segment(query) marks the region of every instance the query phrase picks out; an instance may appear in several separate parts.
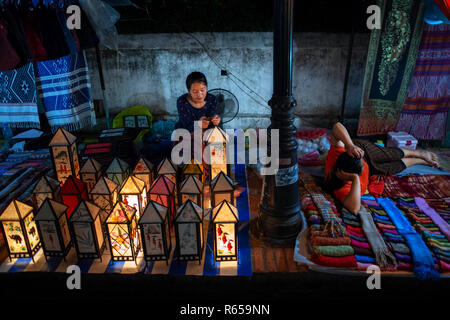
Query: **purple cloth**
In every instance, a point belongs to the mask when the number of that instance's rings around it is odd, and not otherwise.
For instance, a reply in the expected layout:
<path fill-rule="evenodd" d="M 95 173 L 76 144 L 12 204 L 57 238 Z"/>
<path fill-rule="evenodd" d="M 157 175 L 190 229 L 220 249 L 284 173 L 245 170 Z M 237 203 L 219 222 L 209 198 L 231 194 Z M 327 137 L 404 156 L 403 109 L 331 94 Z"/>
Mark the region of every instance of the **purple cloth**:
<path fill-rule="evenodd" d="M 415 197 L 415 202 L 418 207 L 429 217 L 431 218 L 434 223 L 438 226 L 441 231 L 446 237 L 449 241 L 450 239 L 450 227 L 448 223 L 432 208 L 428 205 L 424 199 L 419 197 Z"/>

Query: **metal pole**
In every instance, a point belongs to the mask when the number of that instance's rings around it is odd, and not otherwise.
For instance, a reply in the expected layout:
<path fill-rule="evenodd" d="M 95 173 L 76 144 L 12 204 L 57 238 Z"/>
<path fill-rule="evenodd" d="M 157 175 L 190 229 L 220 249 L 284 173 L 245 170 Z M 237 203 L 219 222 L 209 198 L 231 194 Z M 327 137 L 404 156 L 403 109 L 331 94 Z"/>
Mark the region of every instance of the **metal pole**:
<path fill-rule="evenodd" d="M 297 144 L 295 138 L 294 114 L 293 113 L 296 102 L 292 94 L 293 14 L 294 0 L 274 0 L 274 27 L 273 86 L 274 90 L 272 98 L 268 103 L 272 109 L 270 129 L 278 129 L 280 138 L 279 145 L 279 171 L 274 175 L 268 175 L 264 177 L 263 191 L 260 206 L 260 212 L 256 230 L 259 237 L 264 241 L 274 245 L 289 245 L 293 244 L 301 228 L 300 209 L 298 190 Z"/>
<path fill-rule="evenodd" d="M 106 102 L 105 97 L 105 85 L 103 72 L 101 60 L 101 56 L 98 44 L 95 49 L 96 51 L 96 57 L 98 68 L 99 75 L 102 93 L 103 99 L 103 106 L 105 111 L 106 123 L 107 129 L 110 129 L 109 112 Z"/>

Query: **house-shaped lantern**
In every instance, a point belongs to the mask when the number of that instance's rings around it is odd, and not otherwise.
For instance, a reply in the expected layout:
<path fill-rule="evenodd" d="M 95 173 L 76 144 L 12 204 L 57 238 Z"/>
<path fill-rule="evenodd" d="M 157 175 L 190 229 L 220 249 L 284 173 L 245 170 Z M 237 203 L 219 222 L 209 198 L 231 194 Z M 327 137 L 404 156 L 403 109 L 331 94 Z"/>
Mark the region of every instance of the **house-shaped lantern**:
<path fill-rule="evenodd" d="M 67 216 L 66 212 L 68 208 L 66 205 L 47 198 L 40 207 L 35 217 L 44 252 L 45 258 L 53 256 L 66 258 L 65 257 L 70 250 L 72 242 L 68 224 Z"/>
<path fill-rule="evenodd" d="M 171 226 L 175 217 L 176 207 L 175 209 L 174 191 L 175 185 L 171 180 L 164 176 L 158 176 L 154 181 L 148 194 L 149 200 L 157 202 L 164 206 L 168 208 L 169 214 L 169 219 Z"/>
<path fill-rule="evenodd" d="M 86 201 L 81 201 L 73 213 L 69 220 L 72 232 L 73 239 L 75 246 L 78 258 L 100 258 L 105 248 L 105 244 L 100 216 L 101 209 L 93 203 Z"/>
<path fill-rule="evenodd" d="M 140 220 L 139 219 L 147 204 L 147 194 L 146 189 L 145 182 L 131 175 L 127 178 L 120 191 L 119 190 L 119 195 L 120 201 L 136 209 L 136 220 Z"/>
<path fill-rule="evenodd" d="M 136 209 L 133 208 L 121 202 L 117 202 L 106 220 L 107 231 L 109 238 L 109 242 L 112 260 L 117 261 L 130 261 L 135 260 L 140 249 L 140 245 L 137 227 L 136 216 Z"/>
<path fill-rule="evenodd" d="M 216 261 L 234 261 L 238 259 L 238 228 L 239 216 L 237 208 L 229 202 L 225 200 L 212 209 L 212 221 L 214 228 L 214 255 Z"/>
<path fill-rule="evenodd" d="M 118 184 L 119 186 L 120 187 L 129 175 L 129 168 L 128 164 L 124 161 L 118 158 L 114 158 L 108 167 L 105 173 L 108 178 Z"/>
<path fill-rule="evenodd" d="M 203 180 L 204 174 L 204 169 L 203 164 L 199 163 L 197 160 L 193 159 L 189 164 L 184 165 L 183 169 L 183 173 L 184 179 L 188 178 L 189 176 L 193 176 L 197 177 L 203 184 L 204 178 Z"/>
<path fill-rule="evenodd" d="M 220 172 L 211 182 L 210 194 L 211 200 L 211 207 L 214 207 L 224 200 L 226 200 L 232 204 L 235 205 L 234 192 L 234 183 L 232 179 L 223 172 Z"/>
<path fill-rule="evenodd" d="M 104 223 L 118 199 L 118 185 L 113 181 L 105 177 L 101 176 L 94 187 L 90 192 L 90 196 L 92 201 L 101 209 L 100 216 L 102 224 Z"/>
<path fill-rule="evenodd" d="M 51 178 L 47 176 L 42 176 L 38 182 L 33 189 L 32 194 L 33 202 L 37 210 L 40 207 L 45 199 L 48 198 L 56 200 L 59 194 L 60 188 L 60 182 Z"/>
<path fill-rule="evenodd" d="M 203 249 L 203 209 L 189 199 L 177 210 L 177 213 L 174 223 L 175 227 L 176 249 L 176 254 L 179 259 L 184 260 L 199 260 L 199 264 L 202 257 Z"/>
<path fill-rule="evenodd" d="M 87 188 L 84 182 L 70 175 L 62 187 L 60 192 L 61 200 L 64 204 L 68 206 L 67 213 L 67 218 L 71 218 L 70 217 L 73 211 L 82 200 L 88 200 L 88 195 Z"/>
<path fill-rule="evenodd" d="M 32 257 L 34 262 L 34 254 L 40 249 L 41 245 L 40 239 L 34 219 L 33 207 L 19 201 L 13 200 L 0 215 L 0 219 L 2 232 L 6 239 L 7 243 L 7 247 L 10 259 L 15 258 L 27 258 Z"/>
<path fill-rule="evenodd" d="M 82 181 L 86 184 L 88 191 L 89 192 L 95 185 L 98 179 L 100 178 L 101 174 L 101 165 L 95 159 L 89 158 L 87 160 L 81 168 L 79 173 Z"/>
<path fill-rule="evenodd" d="M 177 181 L 177 169 L 170 159 L 166 158 L 165 159 L 161 161 L 157 168 L 157 176 L 164 176 L 171 180 L 174 184 L 175 185 L 174 192 L 175 199 L 177 200 L 178 195 L 177 186 L 178 188 Z"/>
<path fill-rule="evenodd" d="M 154 179 L 153 166 L 153 164 L 147 160 L 145 158 L 141 157 L 134 168 L 132 174 L 139 179 L 145 182 L 147 192 L 149 191 L 152 183 Z"/>
<path fill-rule="evenodd" d="M 227 133 L 220 128 L 216 126 L 212 129 L 205 135 L 204 140 L 206 144 L 205 150 L 206 156 L 208 160 L 209 173 L 209 177 L 210 181 L 214 179 L 222 170 L 227 176 L 230 172 L 230 167 L 227 163 L 226 148 L 226 144 L 228 137 Z"/>
<path fill-rule="evenodd" d="M 203 185 L 201 181 L 194 175 L 190 175 L 183 181 L 180 187 L 180 197 L 181 203 L 183 203 L 190 199 L 199 206 L 203 208 Z"/>
<path fill-rule="evenodd" d="M 51 154 L 58 181 L 64 183 L 67 178 L 72 175 L 78 178 L 79 174 L 80 166 L 79 168 L 78 152 L 76 142 L 76 137 L 66 130 L 60 127 L 56 132 L 49 144 Z"/>
<path fill-rule="evenodd" d="M 171 250 L 171 240 L 169 224 L 168 208 L 154 201 L 150 201 L 139 221 L 139 224 L 141 232 L 141 239 L 143 246 L 144 257 L 145 261 L 162 260 L 168 261 Z"/>

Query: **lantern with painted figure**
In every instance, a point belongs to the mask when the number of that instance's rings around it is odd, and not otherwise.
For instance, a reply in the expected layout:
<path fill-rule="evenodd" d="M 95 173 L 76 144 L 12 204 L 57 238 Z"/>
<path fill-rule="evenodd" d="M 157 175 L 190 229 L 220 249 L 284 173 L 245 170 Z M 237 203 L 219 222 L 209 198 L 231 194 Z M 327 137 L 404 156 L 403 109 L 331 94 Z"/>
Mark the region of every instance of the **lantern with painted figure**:
<path fill-rule="evenodd" d="M 136 209 L 136 220 L 140 220 L 139 219 L 147 204 L 147 193 L 146 191 L 145 182 L 133 176 L 129 176 L 123 185 L 119 193 L 120 201 Z"/>
<path fill-rule="evenodd" d="M 78 152 L 76 142 L 76 137 L 66 130 L 60 127 L 56 132 L 49 144 L 49 146 L 58 182 L 59 181 L 63 184 L 69 176 L 79 177 L 79 169 L 80 171 L 78 156 Z"/>
<path fill-rule="evenodd" d="M 61 200 L 64 204 L 68 206 L 67 212 L 67 216 L 69 219 L 73 211 L 82 200 L 88 200 L 88 192 L 85 183 L 78 179 L 70 175 L 62 187 L 60 192 Z"/>
<path fill-rule="evenodd" d="M 65 258 L 71 247 L 72 241 L 68 225 L 67 212 L 68 206 L 53 200 L 47 198 L 43 203 L 36 214 L 35 219 L 41 240 L 45 258 L 50 257 L 61 257 Z"/>
<path fill-rule="evenodd" d="M 177 211 L 174 223 L 175 227 L 176 247 L 176 254 L 179 260 L 199 260 L 199 264 L 201 262 L 203 251 L 203 209 L 190 200 L 186 200 Z"/>
<path fill-rule="evenodd" d="M 90 192 L 90 196 L 93 202 L 101 209 L 100 216 L 102 224 L 104 224 L 108 215 L 109 215 L 113 207 L 118 199 L 118 185 L 113 181 L 105 177 L 101 176 L 94 187 Z"/>
<path fill-rule="evenodd" d="M 132 175 L 145 182 L 147 192 L 149 191 L 152 183 L 154 179 L 153 166 L 153 164 L 147 160 L 145 158 L 141 157 L 134 168 Z"/>
<path fill-rule="evenodd" d="M 175 217 L 176 207 L 175 208 L 174 190 L 175 186 L 173 182 L 168 178 L 164 176 L 158 176 L 154 181 L 148 194 L 149 200 L 155 201 L 168 208 L 169 214 L 169 221 L 172 226 Z"/>
<path fill-rule="evenodd" d="M 33 201 L 36 209 L 40 207 L 45 199 L 48 198 L 56 200 L 59 195 L 60 189 L 60 182 L 51 178 L 47 176 L 42 176 L 36 185 L 33 189 L 32 194 Z"/>
<path fill-rule="evenodd" d="M 221 171 L 228 175 L 230 174 L 230 166 L 227 162 L 226 149 L 226 144 L 228 137 L 227 133 L 220 128 L 216 126 L 212 129 L 209 129 L 204 136 L 204 140 L 206 144 L 205 151 L 208 162 L 209 174 L 209 181 L 213 180 Z"/>
<path fill-rule="evenodd" d="M 81 201 L 74 211 L 69 221 L 78 258 L 89 258 L 91 259 L 100 258 L 105 248 L 105 244 L 101 222 L 100 215 L 101 208 L 88 201 Z"/>
<path fill-rule="evenodd" d="M 154 201 L 150 201 L 145 210 L 138 223 L 141 231 L 141 239 L 143 246 L 144 257 L 145 261 L 165 260 L 167 264 L 171 250 L 171 240 L 169 224 L 168 208 Z"/>
<path fill-rule="evenodd" d="M 182 183 L 180 187 L 180 192 L 181 204 L 188 200 L 191 200 L 201 207 L 203 208 L 203 185 L 201 181 L 194 175 L 189 175 Z"/>
<path fill-rule="evenodd" d="M 98 179 L 100 178 L 101 174 L 101 165 L 94 159 L 88 158 L 81 169 L 79 173 L 82 181 L 86 184 L 88 191 L 89 193 L 95 185 Z"/>
<path fill-rule="evenodd" d="M 177 173 L 177 167 L 173 164 L 171 160 L 167 158 L 164 158 L 160 163 L 157 168 L 156 173 L 157 171 L 157 176 L 164 176 L 166 177 L 173 182 L 175 187 L 174 190 L 174 198 L 177 203 L 178 199 L 178 194 Z"/>
<path fill-rule="evenodd" d="M 210 194 L 211 202 L 211 207 L 217 206 L 221 201 L 226 200 L 232 204 L 235 205 L 234 190 L 234 183 L 232 179 L 223 172 L 220 172 L 211 182 Z"/>
<path fill-rule="evenodd" d="M 128 164 L 124 161 L 118 158 L 114 158 L 106 170 L 105 173 L 108 178 L 116 183 L 121 187 L 124 181 L 125 181 L 129 174 L 129 168 Z"/>
<path fill-rule="evenodd" d="M 7 248 L 10 260 L 13 258 L 32 258 L 34 262 L 34 255 L 41 248 L 41 243 L 34 218 L 33 207 L 19 201 L 13 200 L 0 215 L 0 220 L 3 236 L 4 234 L 7 242 Z"/>
<path fill-rule="evenodd" d="M 111 256 L 113 261 L 136 261 L 136 258 L 140 249 L 140 244 L 136 219 L 136 209 L 121 202 L 117 202 L 106 220 L 107 232 L 108 233 Z"/>
<path fill-rule="evenodd" d="M 214 231 L 214 255 L 216 261 L 236 261 L 238 258 L 238 230 L 239 214 L 237 209 L 229 202 L 225 200 L 213 208 L 212 213 L 212 220 Z"/>

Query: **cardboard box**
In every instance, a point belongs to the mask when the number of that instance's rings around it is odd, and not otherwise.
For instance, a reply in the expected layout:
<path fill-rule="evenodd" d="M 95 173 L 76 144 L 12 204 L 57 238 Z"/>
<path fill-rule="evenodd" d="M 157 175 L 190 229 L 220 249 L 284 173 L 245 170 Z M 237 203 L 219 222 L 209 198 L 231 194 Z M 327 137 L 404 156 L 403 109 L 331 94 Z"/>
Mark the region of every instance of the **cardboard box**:
<path fill-rule="evenodd" d="M 388 135 L 387 143 L 387 147 L 393 147 L 411 149 L 415 150 L 417 146 L 418 141 L 416 138 L 409 134 L 405 132 L 389 132 Z"/>

